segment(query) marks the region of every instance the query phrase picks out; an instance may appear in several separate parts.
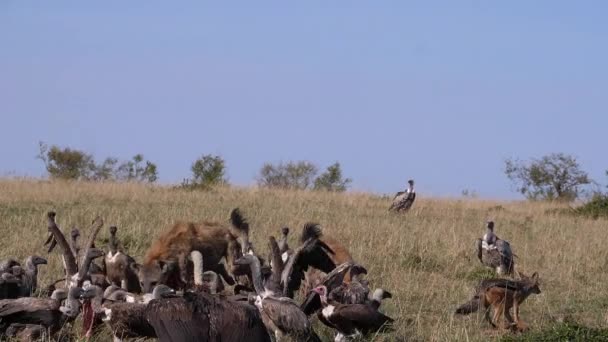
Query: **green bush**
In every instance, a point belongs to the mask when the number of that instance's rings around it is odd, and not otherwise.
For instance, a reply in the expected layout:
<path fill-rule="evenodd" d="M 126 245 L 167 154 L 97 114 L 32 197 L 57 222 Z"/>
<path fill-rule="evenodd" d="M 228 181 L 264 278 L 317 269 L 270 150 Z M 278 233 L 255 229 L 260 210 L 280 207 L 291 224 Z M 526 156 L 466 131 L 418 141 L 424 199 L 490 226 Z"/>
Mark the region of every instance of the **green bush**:
<path fill-rule="evenodd" d="M 329 191 L 342 192 L 346 190 L 352 181 L 350 178 L 344 179 L 342 173 L 341 167 L 339 162 L 336 162 L 328 167 L 326 171 L 315 179 L 314 184 L 314 190 L 324 190 Z"/>
<path fill-rule="evenodd" d="M 317 168 L 313 163 L 305 161 L 291 162 L 285 163 L 280 163 L 276 165 L 268 163 L 264 164 L 260 171 L 258 178 L 258 184 L 264 187 L 275 188 L 294 189 L 301 190 L 308 189 L 313 183 L 313 181 L 317 173 Z"/>
<path fill-rule="evenodd" d="M 592 199 L 583 205 L 579 207 L 573 209 L 573 213 L 580 215 L 594 218 L 603 217 L 608 217 L 608 194 L 596 194 Z"/>
<path fill-rule="evenodd" d="M 135 155 L 131 160 L 118 164 L 118 159 L 111 157 L 106 158 L 102 163 L 96 164 L 93 156 L 83 151 L 69 148 L 61 148 L 55 145 L 49 146 L 40 141 L 38 159 L 42 160 L 51 179 L 76 180 L 105 181 L 109 180 L 124 181 L 154 182 L 158 179 L 157 166 L 153 163 L 144 159 L 142 154 Z"/>
<path fill-rule="evenodd" d="M 184 180 L 181 185 L 181 188 L 192 189 L 201 189 L 206 190 L 210 189 L 214 186 L 227 184 L 225 160 L 219 156 L 215 156 L 208 154 L 210 155 L 203 155 L 192 164 L 191 169 L 193 178 Z"/>

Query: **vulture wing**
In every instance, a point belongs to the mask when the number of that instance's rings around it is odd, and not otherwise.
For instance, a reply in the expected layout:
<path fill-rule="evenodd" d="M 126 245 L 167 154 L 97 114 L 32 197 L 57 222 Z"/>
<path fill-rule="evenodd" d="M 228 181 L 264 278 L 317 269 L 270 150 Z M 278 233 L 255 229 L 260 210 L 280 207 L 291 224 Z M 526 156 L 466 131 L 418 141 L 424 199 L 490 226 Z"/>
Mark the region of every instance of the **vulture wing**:
<path fill-rule="evenodd" d="M 192 298 L 185 297 L 183 298 L 176 298 L 152 300 L 147 306 L 146 313 L 146 317 L 154 329 L 159 341 L 164 342 L 178 342 L 182 341 L 187 342 L 206 341 L 210 340 L 210 324 L 209 309 L 199 306 Z"/>
<path fill-rule="evenodd" d="M 349 305 L 340 305 L 331 317 L 330 315 L 330 322 L 337 326 L 341 325 L 348 326 L 347 322 L 350 322 L 355 328 L 363 333 L 373 332 L 377 331 L 387 324 L 393 322 L 394 320 L 371 307 L 364 304 L 353 304 Z"/>
<path fill-rule="evenodd" d="M 58 301 L 48 298 L 24 297 L 16 299 L 8 299 L 0 300 L 0 318 L 8 316 L 17 313 L 28 313 L 46 310 L 49 311 L 55 310 L 59 310 L 60 305 Z"/>
<path fill-rule="evenodd" d="M 293 297 L 293 292 L 298 289 L 304 276 L 304 272 L 311 266 L 328 272 L 334 269 L 335 265 L 327 253 L 327 251 L 333 252 L 330 248 L 321 241 L 315 236 L 311 236 L 301 245 L 295 250 L 293 255 L 289 259 L 281 275 L 281 283 L 283 287 L 283 294 L 289 297 Z"/>
<path fill-rule="evenodd" d="M 330 293 L 336 288 L 340 286 L 343 282 L 345 275 L 351 268 L 355 264 L 351 261 L 342 264 L 338 266 L 324 277 L 321 282 L 321 284 L 325 285 Z M 315 291 L 310 291 L 301 306 L 301 309 L 308 315 L 312 314 L 318 310 L 322 307 L 319 295 Z"/>
<path fill-rule="evenodd" d="M 283 331 L 288 332 L 290 336 L 305 337 L 311 334 L 311 325 L 306 315 L 298 306 L 294 301 L 288 298 L 277 298 L 267 297 L 262 302 L 262 307 L 265 312 L 277 327 Z"/>

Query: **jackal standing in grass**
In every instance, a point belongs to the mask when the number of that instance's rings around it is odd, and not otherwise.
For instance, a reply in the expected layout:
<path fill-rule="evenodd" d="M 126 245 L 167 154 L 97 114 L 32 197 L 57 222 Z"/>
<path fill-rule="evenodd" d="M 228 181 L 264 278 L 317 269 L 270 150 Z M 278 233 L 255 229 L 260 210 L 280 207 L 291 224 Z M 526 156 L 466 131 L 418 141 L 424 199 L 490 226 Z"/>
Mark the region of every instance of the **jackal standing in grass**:
<path fill-rule="evenodd" d="M 481 281 L 472 299 L 466 303 L 458 307 L 455 313 L 464 315 L 475 312 L 482 308 L 485 310 L 485 319 L 495 328 L 499 325 L 503 313 L 508 323 L 507 328 L 521 331 L 526 329 L 526 324 L 520 320 L 519 314 L 520 304 L 532 294 L 537 294 L 541 293 L 539 286 L 538 273 L 535 272 L 531 277 L 526 276 L 522 273 L 518 273 L 521 279 L 517 280 L 501 279 L 489 279 Z M 511 316 L 510 308 L 514 309 L 513 316 Z M 490 315 L 490 309 L 492 309 L 492 318 Z"/>

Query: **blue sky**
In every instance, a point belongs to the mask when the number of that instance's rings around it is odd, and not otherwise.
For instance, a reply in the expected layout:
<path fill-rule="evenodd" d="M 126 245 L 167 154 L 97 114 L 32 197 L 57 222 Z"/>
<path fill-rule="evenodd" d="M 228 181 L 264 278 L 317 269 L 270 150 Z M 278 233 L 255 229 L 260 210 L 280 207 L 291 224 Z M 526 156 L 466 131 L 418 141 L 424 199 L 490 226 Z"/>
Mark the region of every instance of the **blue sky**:
<path fill-rule="evenodd" d="M 356 190 L 390 193 L 404 187 L 408 178 L 415 178 L 420 195 L 457 196 L 466 188 L 488 198 L 517 198 L 503 172 L 503 160 L 508 157 L 530 158 L 553 152 L 574 154 L 593 178 L 605 183 L 604 171 L 607 167 L 605 134 L 608 127 L 608 1 L 522 1 L 323 1 L 289 2 L 281 1 L 183 2 L 151 1 L 105 1 L 96 3 L 76 1 L 31 2 L 8 0 L 0 1 L 0 115 L 3 123 L 0 135 L 0 174 L 44 175 L 42 163 L 35 159 L 38 141 L 84 149 L 100 159 L 110 155 L 125 159 L 139 152 L 158 164 L 161 182 L 178 182 L 189 175 L 191 162 L 203 153 L 219 154 L 226 159 L 230 181 L 240 185 L 252 184 L 262 163 L 305 159 L 324 167 L 339 160 Z"/>

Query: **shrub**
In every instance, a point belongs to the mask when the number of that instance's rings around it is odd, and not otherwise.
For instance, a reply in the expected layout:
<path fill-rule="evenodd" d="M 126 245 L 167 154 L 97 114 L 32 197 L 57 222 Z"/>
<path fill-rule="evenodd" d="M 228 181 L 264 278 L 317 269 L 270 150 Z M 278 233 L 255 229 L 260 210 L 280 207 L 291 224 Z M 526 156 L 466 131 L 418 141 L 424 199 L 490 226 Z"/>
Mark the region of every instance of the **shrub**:
<path fill-rule="evenodd" d="M 346 190 L 352 181 L 350 178 L 343 179 L 341 167 L 338 161 L 328 167 L 325 172 L 316 178 L 314 182 L 314 190 L 321 190 L 341 192 Z"/>
<path fill-rule="evenodd" d="M 595 218 L 604 217 L 608 217 L 608 194 L 601 194 L 597 193 L 599 194 L 594 195 L 591 200 L 579 207 L 573 209 L 574 213 L 579 215 L 584 216 Z"/>
<path fill-rule="evenodd" d="M 67 148 L 61 148 L 54 145 L 50 147 L 41 141 L 39 144 L 39 153 L 37 158 L 42 160 L 49 175 L 52 179 L 77 180 L 87 180 L 92 178 L 95 174 L 96 168 L 92 155 L 86 153 L 78 150 Z"/>
<path fill-rule="evenodd" d="M 136 154 L 132 159 L 120 165 L 115 172 L 117 179 L 128 181 L 134 181 L 147 182 L 152 183 L 156 181 L 158 177 L 157 170 L 157 166 L 153 163 L 144 159 L 144 156 L 141 154 Z"/>
<path fill-rule="evenodd" d="M 258 178 L 258 184 L 261 186 L 273 188 L 299 189 L 301 190 L 309 188 L 313 184 L 313 180 L 317 172 L 317 167 L 312 163 L 305 161 L 300 161 L 296 162 L 280 163 L 276 165 L 268 163 L 264 164 L 260 171 Z"/>
<path fill-rule="evenodd" d="M 191 167 L 192 175 L 191 179 L 184 180 L 181 186 L 185 188 L 197 189 L 208 189 L 214 186 L 225 184 L 227 183 L 225 161 L 219 156 L 214 156 L 209 154 L 207 155 L 203 155 L 193 163 Z"/>
<path fill-rule="evenodd" d="M 51 179 L 78 180 L 90 180 L 99 181 L 114 180 L 137 181 L 155 182 L 157 179 L 157 168 L 155 164 L 146 160 L 144 166 L 144 156 L 140 154 L 135 155 L 132 160 L 124 162 L 117 167 L 118 159 L 111 157 L 106 158 L 101 164 L 97 165 L 92 155 L 78 150 L 67 148 L 61 148 L 55 145 L 50 147 L 41 141 L 39 144 L 40 149 L 37 158 L 42 160 Z"/>
<path fill-rule="evenodd" d="M 586 172 L 582 170 L 576 158 L 562 153 L 555 153 L 543 157 L 539 159 L 534 159 L 527 163 L 510 159 L 505 161 L 505 173 L 521 194 L 532 200 L 549 200 L 572 201 L 579 196 L 581 191 L 580 187 L 592 183 Z"/>

